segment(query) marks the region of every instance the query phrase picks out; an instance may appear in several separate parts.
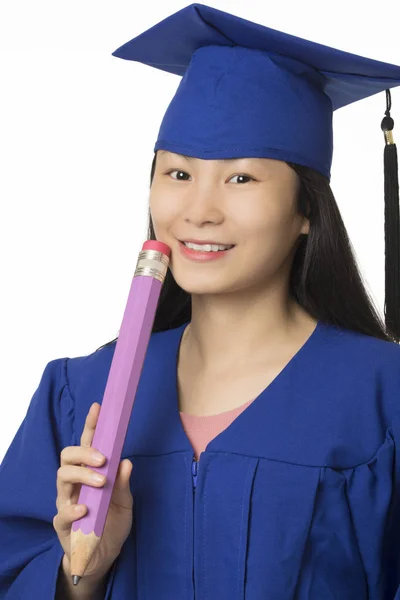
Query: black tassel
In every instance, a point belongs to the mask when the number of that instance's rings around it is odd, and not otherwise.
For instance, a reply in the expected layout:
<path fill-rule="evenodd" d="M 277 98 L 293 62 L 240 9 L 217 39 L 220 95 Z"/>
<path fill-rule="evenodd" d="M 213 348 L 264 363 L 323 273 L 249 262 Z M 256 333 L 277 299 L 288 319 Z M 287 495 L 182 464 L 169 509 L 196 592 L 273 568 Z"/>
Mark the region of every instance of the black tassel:
<path fill-rule="evenodd" d="M 394 126 L 394 122 L 390 115 L 391 103 L 390 89 L 386 91 L 387 110 L 381 124 L 385 139 L 384 158 L 384 183 L 385 205 L 385 321 L 387 334 L 396 342 L 400 342 L 400 225 L 399 200 L 398 158 L 396 145 L 393 140 L 392 130 Z"/>

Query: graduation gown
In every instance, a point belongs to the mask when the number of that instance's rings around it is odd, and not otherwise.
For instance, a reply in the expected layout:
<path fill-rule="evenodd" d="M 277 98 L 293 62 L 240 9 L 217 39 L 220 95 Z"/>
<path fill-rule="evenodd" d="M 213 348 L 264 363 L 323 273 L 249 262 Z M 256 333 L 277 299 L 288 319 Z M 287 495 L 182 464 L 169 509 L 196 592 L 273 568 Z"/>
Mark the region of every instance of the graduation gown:
<path fill-rule="evenodd" d="M 184 326 L 151 335 L 122 455 L 133 462 L 131 485 L 134 502 L 133 527 L 108 576 L 106 600 L 400 600 L 400 347 L 396 344 L 319 322 L 311 336 L 274 380 L 229 427 L 210 442 L 195 464 L 193 450 L 180 421 L 177 390 L 177 359 Z M 101 403 L 116 343 L 86 356 L 49 361 L 23 421 L 0 467 L 0 598 L 10 600 L 30 598 L 53 599 L 63 552 L 51 522 L 56 511 L 56 478 L 62 448 L 79 443 L 88 409 L 94 401 Z"/>

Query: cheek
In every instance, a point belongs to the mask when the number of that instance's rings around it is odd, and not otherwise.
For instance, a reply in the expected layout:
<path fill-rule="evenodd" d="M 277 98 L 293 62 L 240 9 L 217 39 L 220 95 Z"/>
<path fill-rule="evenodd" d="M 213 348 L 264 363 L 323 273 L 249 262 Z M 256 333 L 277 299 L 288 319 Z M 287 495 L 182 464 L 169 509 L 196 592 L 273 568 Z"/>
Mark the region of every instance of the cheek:
<path fill-rule="evenodd" d="M 245 235 L 250 234 L 259 237 L 276 237 L 291 236 L 295 222 L 293 207 L 286 199 L 272 195 L 269 199 L 267 193 L 262 197 L 248 203 L 237 212 L 235 218 L 240 225 Z"/>
<path fill-rule="evenodd" d="M 286 257 L 290 251 L 297 236 L 294 225 L 293 214 L 288 211 L 278 210 L 270 207 L 270 210 L 258 210 L 251 213 L 243 211 L 237 223 L 238 231 L 240 231 L 240 239 L 246 242 L 247 248 L 251 249 L 253 260 L 256 253 L 257 257 L 256 262 L 263 265 L 270 264 L 273 268 L 280 264 Z M 255 247 L 259 249 L 255 254 Z"/>
<path fill-rule="evenodd" d="M 237 228 L 240 233 L 240 237 L 244 239 L 264 240 L 279 236 L 284 224 L 282 221 L 282 215 L 280 215 L 275 211 L 255 210 L 248 211 L 242 211 L 234 217 L 237 223 Z"/>
<path fill-rule="evenodd" d="M 177 206 L 176 202 L 170 194 L 166 193 L 151 193 L 149 201 L 149 207 L 154 226 L 163 227 L 167 227 L 174 220 L 177 213 Z"/>

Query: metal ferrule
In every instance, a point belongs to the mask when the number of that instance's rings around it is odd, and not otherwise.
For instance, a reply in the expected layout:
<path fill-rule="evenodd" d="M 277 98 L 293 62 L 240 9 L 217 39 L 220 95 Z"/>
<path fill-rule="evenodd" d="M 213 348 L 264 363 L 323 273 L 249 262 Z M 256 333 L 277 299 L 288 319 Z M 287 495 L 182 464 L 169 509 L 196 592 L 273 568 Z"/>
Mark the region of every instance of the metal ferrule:
<path fill-rule="evenodd" d="M 393 133 L 392 130 L 388 130 L 390 131 L 384 131 L 385 140 L 387 145 L 393 145 L 394 143 Z"/>
<path fill-rule="evenodd" d="M 164 282 L 169 263 L 169 257 L 158 251 L 149 249 L 147 250 L 142 250 L 139 254 L 134 276 L 148 276 L 153 277 L 162 283 Z"/>

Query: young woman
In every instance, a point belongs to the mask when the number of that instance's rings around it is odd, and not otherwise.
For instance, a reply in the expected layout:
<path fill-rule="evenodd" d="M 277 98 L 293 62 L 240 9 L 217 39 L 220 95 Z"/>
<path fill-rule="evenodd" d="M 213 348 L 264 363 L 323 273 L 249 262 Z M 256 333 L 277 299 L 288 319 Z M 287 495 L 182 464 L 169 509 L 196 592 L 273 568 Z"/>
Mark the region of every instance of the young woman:
<path fill-rule="evenodd" d="M 400 84 L 400 69 L 288 36 L 201 5 L 191 5 L 127 44 L 114 54 L 184 75 L 161 126 L 152 167 L 149 209 L 149 239 L 158 239 L 172 247 L 170 266 L 163 288 L 126 438 L 102 543 L 78 586 L 72 586 L 70 574 L 70 533 L 72 522 L 86 512 L 75 512 L 80 484 L 103 485 L 90 480 L 94 460 L 91 445 L 116 339 L 86 357 L 62 358 L 50 362 L 0 470 L 0 598 L 95 598 L 165 600 L 397 600 L 400 596 L 400 360 L 397 310 L 388 304 L 384 326 L 364 287 L 329 183 L 332 109 L 388 87 Z M 30 460 L 35 466 L 22 474 L 17 462 Z M 336 61 L 341 66 L 327 78 Z"/>

